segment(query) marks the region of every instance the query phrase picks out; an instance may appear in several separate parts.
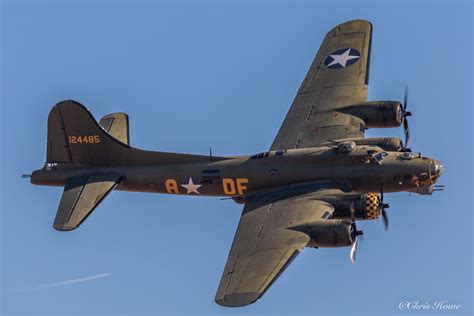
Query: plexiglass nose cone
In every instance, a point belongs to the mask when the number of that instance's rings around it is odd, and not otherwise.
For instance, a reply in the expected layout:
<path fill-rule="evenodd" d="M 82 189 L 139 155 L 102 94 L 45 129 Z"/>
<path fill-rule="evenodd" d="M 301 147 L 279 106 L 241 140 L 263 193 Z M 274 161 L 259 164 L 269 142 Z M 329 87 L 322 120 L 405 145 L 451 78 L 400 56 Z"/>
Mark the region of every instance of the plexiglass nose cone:
<path fill-rule="evenodd" d="M 440 161 L 433 159 L 432 160 L 430 166 L 430 172 L 432 177 L 439 177 L 442 173 L 444 169 L 444 167 Z"/>

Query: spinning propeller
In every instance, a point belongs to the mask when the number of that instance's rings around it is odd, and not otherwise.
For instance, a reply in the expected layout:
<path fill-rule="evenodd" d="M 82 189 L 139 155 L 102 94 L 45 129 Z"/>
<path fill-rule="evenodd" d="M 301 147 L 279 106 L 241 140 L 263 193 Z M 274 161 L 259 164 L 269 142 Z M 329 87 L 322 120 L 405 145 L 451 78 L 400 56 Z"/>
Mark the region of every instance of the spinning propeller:
<path fill-rule="evenodd" d="M 352 222 L 351 227 L 351 236 L 353 241 L 352 246 L 350 252 L 350 259 L 353 264 L 355 264 L 357 248 L 358 240 L 358 236 L 363 236 L 363 231 L 361 230 L 357 230 L 355 222 Z"/>
<path fill-rule="evenodd" d="M 351 236 L 353 241 L 350 252 L 350 260 L 355 265 L 358 242 L 358 235 L 362 239 L 364 234 L 362 230 L 358 230 L 354 221 L 353 220 L 351 227 Z M 390 207 L 389 204 L 385 203 L 384 202 L 383 177 L 381 180 L 380 195 L 378 206 L 379 213 L 381 214 L 384 226 L 385 231 L 389 230 L 388 229 L 389 223 L 388 215 L 386 209 Z M 351 204 L 351 210 L 353 207 Z"/>
<path fill-rule="evenodd" d="M 407 111 L 408 97 L 408 88 L 409 87 L 405 86 L 404 101 L 402 105 L 401 104 L 402 108 L 401 117 L 403 121 L 403 124 L 405 136 L 405 142 L 403 147 L 403 151 L 412 151 L 408 148 L 408 144 L 410 140 L 410 131 L 407 117 L 412 116 L 412 112 Z"/>
<path fill-rule="evenodd" d="M 383 181 L 383 177 L 381 180 L 380 194 L 381 193 L 378 205 L 379 211 L 382 216 L 384 227 L 386 232 L 388 230 L 389 222 L 388 215 L 385 209 L 389 208 L 390 207 L 389 204 L 385 203 L 384 202 L 384 198 Z"/>

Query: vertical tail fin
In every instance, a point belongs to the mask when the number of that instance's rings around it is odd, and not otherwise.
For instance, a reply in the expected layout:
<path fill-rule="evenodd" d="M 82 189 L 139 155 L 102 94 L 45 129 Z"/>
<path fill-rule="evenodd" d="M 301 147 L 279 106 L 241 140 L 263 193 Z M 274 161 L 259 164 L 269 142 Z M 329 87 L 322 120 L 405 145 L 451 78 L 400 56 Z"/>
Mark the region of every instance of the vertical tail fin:
<path fill-rule="evenodd" d="M 104 165 L 110 162 L 110 157 L 124 152 L 129 146 L 110 136 L 95 120 L 89 111 L 83 106 L 77 102 L 70 100 L 66 100 L 58 103 L 51 111 L 48 118 L 47 162 L 51 162 Z"/>
<path fill-rule="evenodd" d="M 149 151 L 131 147 L 127 144 L 129 140 L 128 131 L 128 116 L 122 113 L 116 113 L 105 116 L 101 122 L 106 126 L 109 119 L 114 118 L 113 126 L 106 127 L 111 134 L 104 130 L 84 106 L 74 100 L 66 100 L 55 105 L 49 114 L 48 123 L 47 158 L 47 162 L 54 163 L 72 163 L 78 165 L 100 165 L 104 166 L 121 165 L 151 165 L 162 164 L 219 161 L 227 158 L 220 157 Z"/>
<path fill-rule="evenodd" d="M 64 122 L 61 115 L 58 104 L 52 108 L 49 114 L 48 119 L 47 149 L 46 152 L 47 155 L 46 160 L 48 162 L 72 163 L 72 158 L 64 126 Z"/>

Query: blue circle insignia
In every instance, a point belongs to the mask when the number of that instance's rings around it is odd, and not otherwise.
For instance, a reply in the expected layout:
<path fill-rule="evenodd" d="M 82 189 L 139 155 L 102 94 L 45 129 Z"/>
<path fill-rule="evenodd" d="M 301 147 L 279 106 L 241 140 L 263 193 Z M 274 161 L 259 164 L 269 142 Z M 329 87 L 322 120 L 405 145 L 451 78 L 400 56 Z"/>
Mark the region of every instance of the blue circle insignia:
<path fill-rule="evenodd" d="M 361 55 L 359 51 L 353 48 L 344 48 L 346 49 L 341 49 L 334 52 L 327 56 L 324 62 L 325 66 L 330 69 L 338 69 L 347 67 L 355 63 L 359 60 Z"/>

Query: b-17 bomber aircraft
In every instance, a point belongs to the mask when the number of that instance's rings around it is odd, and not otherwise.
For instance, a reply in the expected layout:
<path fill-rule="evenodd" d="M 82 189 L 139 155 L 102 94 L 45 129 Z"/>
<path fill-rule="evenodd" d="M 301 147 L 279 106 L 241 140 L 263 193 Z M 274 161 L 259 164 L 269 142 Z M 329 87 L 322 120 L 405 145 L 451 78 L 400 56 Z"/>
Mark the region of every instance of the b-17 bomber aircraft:
<path fill-rule="evenodd" d="M 352 20 L 336 26 L 326 36 L 269 150 L 255 155 L 224 157 L 149 151 L 132 147 L 129 142 L 128 116 L 123 113 L 114 113 L 104 116 L 98 124 L 88 109 L 76 101 L 68 100 L 60 102 L 53 107 L 48 117 L 47 156 L 44 167 L 31 173 L 31 183 L 38 185 L 61 186 L 64 190 L 53 225 L 56 230 L 65 231 L 76 229 L 112 190 L 147 192 L 182 195 L 228 197 L 243 205 L 243 210 L 215 298 L 216 303 L 224 306 L 237 307 L 251 304 L 261 297 L 304 248 L 350 247 L 350 258 L 354 263 L 358 236 L 364 233 L 356 228 L 356 221 L 382 219 L 387 228 L 388 220 L 383 196 L 384 192 L 410 192 L 429 195 L 442 187 L 435 185 L 443 171 L 443 166 L 439 161 L 411 151 L 408 147 L 409 137 L 407 102 L 406 93 L 404 102 L 390 101 L 367 101 L 372 24 L 364 20 Z M 364 133 L 369 128 L 398 127 L 404 125 L 406 139 L 403 143 L 399 138 L 365 138 Z"/>

